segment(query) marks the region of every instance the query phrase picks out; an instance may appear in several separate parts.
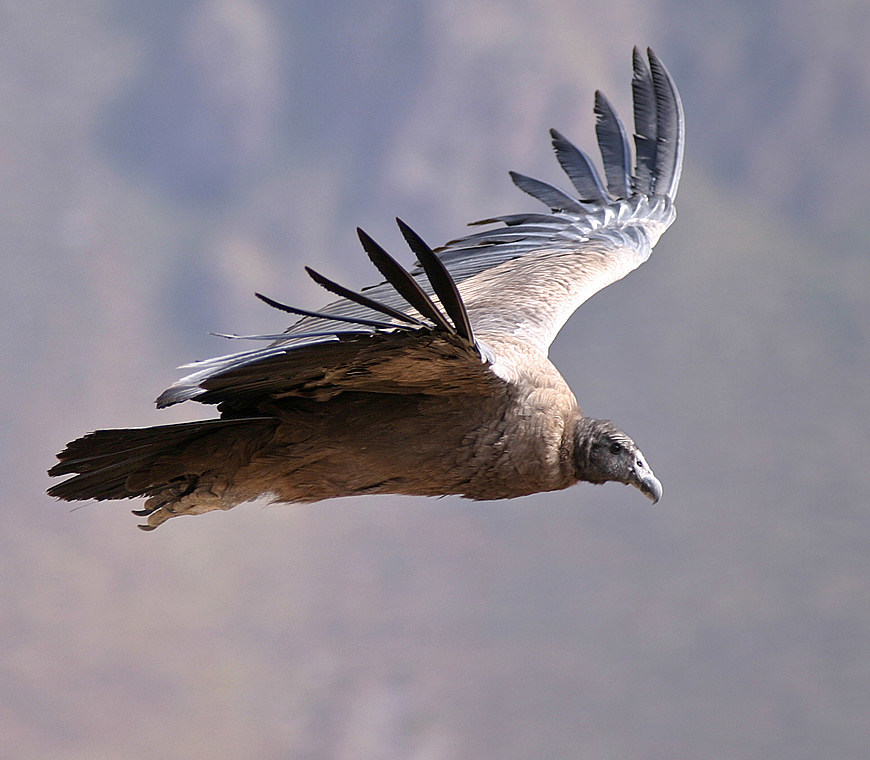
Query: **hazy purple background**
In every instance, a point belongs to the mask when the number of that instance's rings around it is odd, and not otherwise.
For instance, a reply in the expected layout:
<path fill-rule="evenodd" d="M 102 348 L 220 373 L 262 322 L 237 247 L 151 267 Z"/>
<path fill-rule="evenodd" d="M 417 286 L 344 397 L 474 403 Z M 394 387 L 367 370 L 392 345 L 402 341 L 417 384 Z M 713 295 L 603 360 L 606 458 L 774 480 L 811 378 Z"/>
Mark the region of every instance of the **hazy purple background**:
<path fill-rule="evenodd" d="M 167 2 L 27 0 L 0 6 L 0 248 L 2 255 L 1 487 L 0 756 L 14 758 L 499 758 L 816 760 L 865 757 L 870 741 L 870 252 L 867 211 L 870 194 L 870 4 L 851 2 L 630 1 L 392 2 L 214 0 Z M 639 441 L 665 488 L 655 509 L 633 489 L 589 486 L 502 503 L 475 504 L 455 499 L 357 498 L 307 506 L 243 506 L 140 533 L 126 504 L 91 504 L 75 511 L 44 496 L 46 468 L 66 441 L 96 427 L 160 424 L 212 413 L 196 406 L 157 413 L 150 403 L 178 375 L 173 366 L 234 348 L 207 332 L 275 332 L 286 320 L 251 297 L 254 290 L 312 308 L 327 298 L 300 274 L 305 263 L 356 288 L 376 280 L 354 240 L 358 223 L 408 263 L 391 219 L 400 214 L 434 245 L 460 234 L 471 219 L 539 208 L 506 178 L 509 168 L 564 184 L 547 143 L 552 125 L 588 146 L 592 137 L 592 92 L 600 86 L 629 118 L 630 48 L 651 44 L 670 67 L 685 97 L 688 137 L 678 220 L 643 268 L 588 302 L 563 331 L 551 354 L 589 413 L 613 418 Z"/>

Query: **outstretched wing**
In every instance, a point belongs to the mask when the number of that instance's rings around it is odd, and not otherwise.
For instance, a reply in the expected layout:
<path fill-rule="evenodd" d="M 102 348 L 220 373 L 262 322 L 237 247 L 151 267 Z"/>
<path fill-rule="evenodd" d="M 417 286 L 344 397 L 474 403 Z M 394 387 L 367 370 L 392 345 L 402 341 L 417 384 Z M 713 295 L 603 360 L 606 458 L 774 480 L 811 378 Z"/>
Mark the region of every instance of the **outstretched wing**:
<path fill-rule="evenodd" d="M 514 214 L 487 219 L 474 224 L 503 224 L 449 243 L 434 253 L 408 227 L 399 224 L 419 263 L 407 274 L 362 233 L 360 240 L 387 281 L 356 294 L 309 270 L 314 279 L 341 298 L 315 313 L 278 305 L 302 318 L 282 334 L 254 338 L 273 341 L 269 346 L 191 365 L 196 371 L 174 384 L 157 399 L 161 407 L 192 398 L 211 404 L 254 395 L 302 395 L 303 385 L 313 395 L 359 389 L 365 375 L 373 382 L 364 389 L 385 392 L 423 392 L 420 383 L 431 392 L 454 392 L 465 386 L 478 389 L 499 381 L 486 365 L 496 359 L 485 347 L 505 337 L 521 340 L 544 354 L 564 322 L 583 301 L 645 262 L 659 237 L 675 218 L 674 198 L 680 178 L 684 129 L 682 103 L 669 73 L 651 49 L 645 59 L 636 48 L 633 55 L 634 159 L 623 125 L 603 94 L 595 93 L 596 133 L 605 173 L 602 179 L 590 158 L 553 129 L 551 135 L 557 159 L 576 189 L 577 198 L 543 181 L 511 172 L 516 186 L 549 206 L 549 213 Z M 321 371 L 329 382 L 303 379 Z M 381 369 L 371 373 L 372 361 Z"/>
<path fill-rule="evenodd" d="M 596 132 L 605 173 L 602 179 L 589 157 L 554 129 L 550 131 L 557 159 L 577 191 L 576 198 L 547 183 L 514 172 L 510 175 L 519 188 L 549 206 L 550 214 L 516 214 L 483 220 L 477 224 L 501 223 L 505 225 L 447 243 L 438 253 L 452 275 L 456 278 L 477 333 L 484 341 L 500 335 L 518 336 L 544 354 L 566 320 L 590 296 L 634 270 L 648 258 L 652 248 L 675 217 L 674 197 L 678 186 L 682 164 L 684 121 L 682 106 L 673 80 L 656 55 L 648 50 L 649 66 L 635 47 L 632 84 L 635 119 L 635 160 L 632 172 L 631 151 L 625 129 L 608 100 L 598 91 L 595 96 Z"/>
<path fill-rule="evenodd" d="M 261 402 L 289 397 L 323 400 L 345 391 L 433 395 L 489 393 L 503 383 L 489 368 L 491 357 L 486 348 L 476 341 L 465 305 L 446 267 L 416 233 L 399 220 L 399 225 L 423 268 L 429 292 L 365 232 L 357 230 L 363 247 L 386 281 L 394 304 L 388 304 L 350 290 L 309 269 L 308 274 L 323 287 L 342 297 L 342 303 L 364 309 L 366 315 L 315 312 L 288 306 L 258 294 L 263 301 L 280 310 L 302 316 L 289 341 L 287 335 L 235 336 L 272 342 L 265 348 L 187 365 L 198 370 L 166 390 L 157 401 L 160 407 L 193 397 L 202 402 L 221 404 L 221 411 L 238 414 L 256 409 Z"/>

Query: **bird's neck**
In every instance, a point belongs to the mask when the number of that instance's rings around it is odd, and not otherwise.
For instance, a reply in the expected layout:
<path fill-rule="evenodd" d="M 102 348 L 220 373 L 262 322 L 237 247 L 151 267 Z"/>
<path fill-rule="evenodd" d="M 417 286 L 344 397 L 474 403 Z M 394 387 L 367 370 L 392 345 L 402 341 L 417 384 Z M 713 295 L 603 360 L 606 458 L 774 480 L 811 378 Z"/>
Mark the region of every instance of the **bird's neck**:
<path fill-rule="evenodd" d="M 584 417 L 579 411 L 572 425 L 566 429 L 566 437 L 570 437 L 570 450 L 574 472 L 577 480 L 594 483 L 600 483 L 604 482 L 598 469 L 591 466 L 591 447 L 598 431 L 607 424 L 607 421 L 589 417 Z"/>

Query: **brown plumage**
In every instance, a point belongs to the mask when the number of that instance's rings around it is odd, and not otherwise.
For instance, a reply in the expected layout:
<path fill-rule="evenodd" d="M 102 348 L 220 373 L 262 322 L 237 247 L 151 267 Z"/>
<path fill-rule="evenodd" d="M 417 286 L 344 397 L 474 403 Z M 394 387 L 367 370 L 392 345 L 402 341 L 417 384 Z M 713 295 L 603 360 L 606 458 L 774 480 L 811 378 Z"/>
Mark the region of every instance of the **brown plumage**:
<path fill-rule="evenodd" d="M 138 429 L 100 430 L 70 442 L 49 474 L 74 476 L 50 488 L 49 494 L 67 500 L 146 497 L 144 508 L 134 513 L 147 518 L 144 529 L 153 529 L 170 517 L 232 507 L 263 495 L 281 502 L 305 502 L 363 493 L 456 494 L 473 499 L 507 498 L 565 488 L 579 481 L 631 483 L 657 502 L 662 489 L 634 442 L 609 421 L 584 417 L 568 385 L 547 358 L 548 347 L 566 319 L 588 297 L 640 265 L 674 217 L 673 201 L 681 168 L 683 120 L 679 97 L 666 70 L 650 50 L 647 61 L 634 50 L 635 166 L 623 126 L 602 94 L 596 94 L 597 135 L 605 171 L 603 181 L 586 155 L 553 130 L 553 146 L 579 197 L 523 175 L 512 174 L 517 186 L 550 206 L 550 213 L 512 215 L 477 223 L 505 225 L 456 240 L 434 252 L 402 221 L 399 226 L 418 262 L 409 273 L 360 230 L 360 242 L 386 282 L 357 294 L 310 270 L 311 277 L 340 298 L 317 312 L 286 306 L 261 296 L 270 305 L 302 317 L 282 335 L 251 337 L 269 342 L 265 347 L 189 365 L 195 370 L 159 396 L 158 407 L 191 399 L 219 406 L 220 419 Z"/>

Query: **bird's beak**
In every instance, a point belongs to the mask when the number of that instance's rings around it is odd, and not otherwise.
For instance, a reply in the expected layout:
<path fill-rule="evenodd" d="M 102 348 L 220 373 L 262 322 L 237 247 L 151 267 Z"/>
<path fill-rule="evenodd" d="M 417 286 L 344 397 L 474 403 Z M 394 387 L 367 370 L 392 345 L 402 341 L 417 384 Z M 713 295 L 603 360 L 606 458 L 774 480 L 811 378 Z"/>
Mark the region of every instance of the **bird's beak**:
<path fill-rule="evenodd" d="M 660 482 L 646 463 L 641 460 L 641 463 L 635 463 L 635 474 L 637 478 L 637 486 L 641 492 L 648 496 L 654 504 L 660 500 L 663 490 Z"/>

